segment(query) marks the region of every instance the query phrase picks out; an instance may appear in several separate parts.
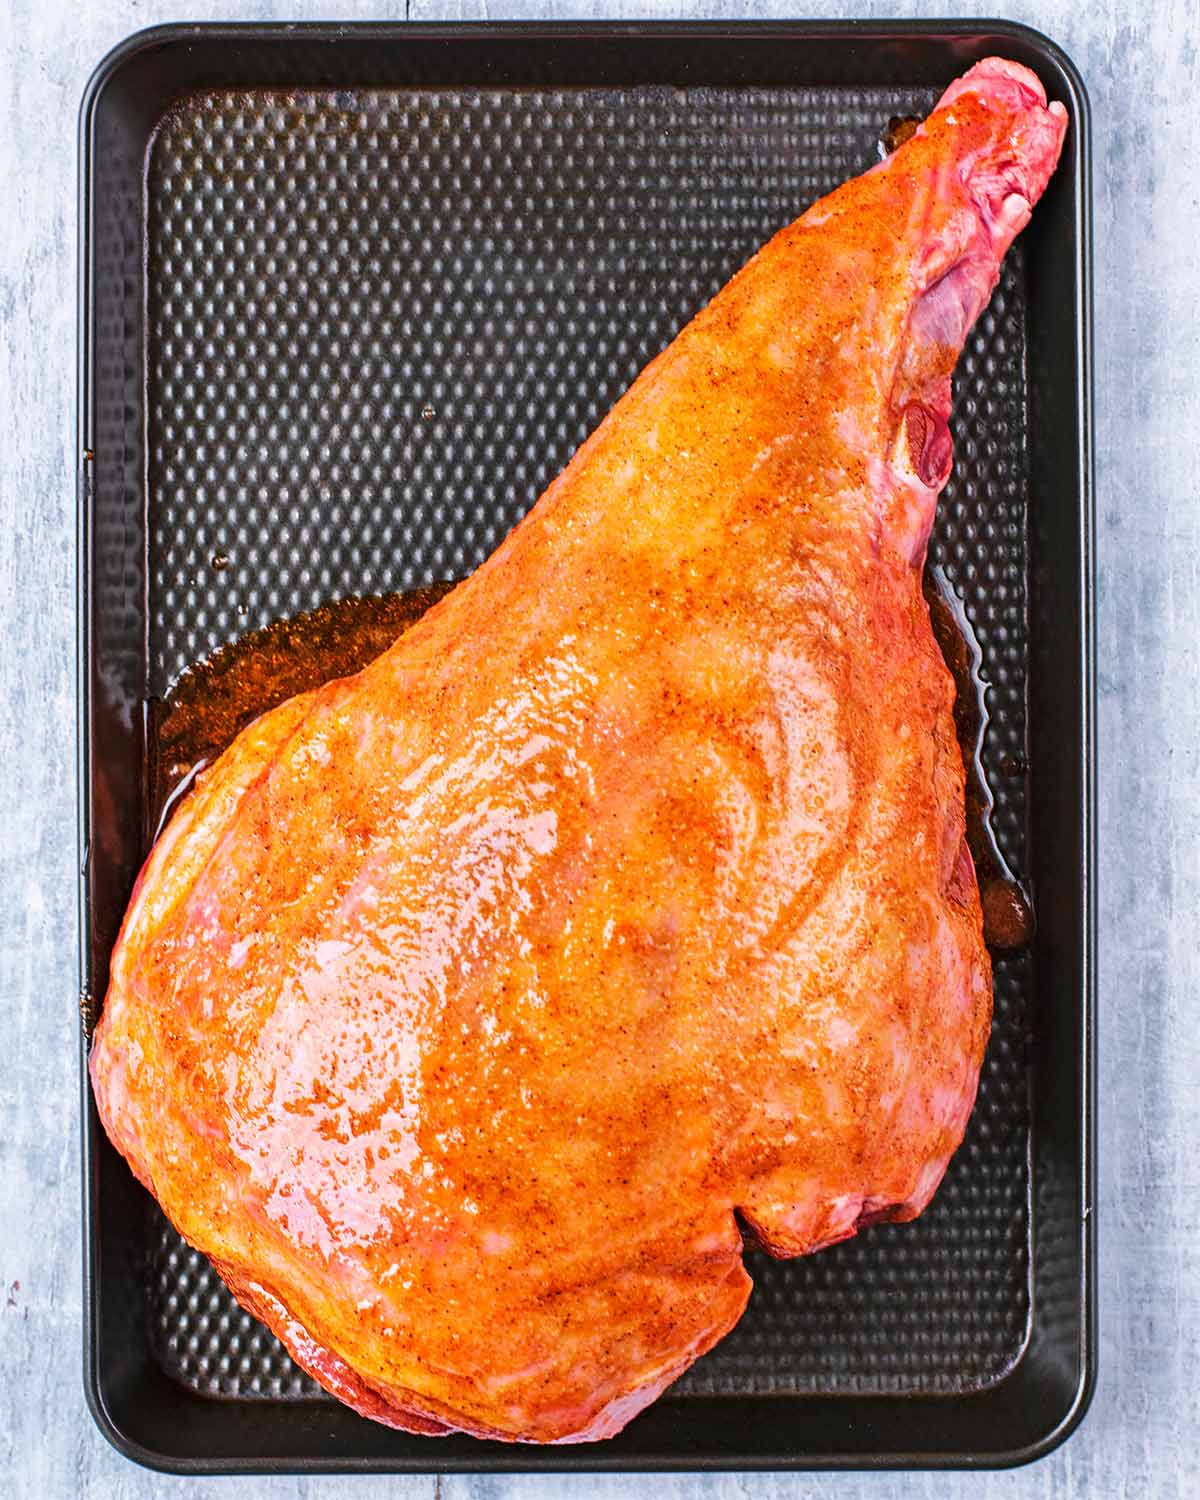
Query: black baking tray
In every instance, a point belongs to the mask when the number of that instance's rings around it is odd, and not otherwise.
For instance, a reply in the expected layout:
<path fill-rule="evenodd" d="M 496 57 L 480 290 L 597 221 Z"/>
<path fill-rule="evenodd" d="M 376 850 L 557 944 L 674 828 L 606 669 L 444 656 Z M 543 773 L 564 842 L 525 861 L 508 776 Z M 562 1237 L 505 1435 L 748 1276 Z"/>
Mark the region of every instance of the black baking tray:
<path fill-rule="evenodd" d="M 82 107 L 79 476 L 81 1063 L 104 992 L 114 936 L 147 845 L 144 808 L 154 700 L 189 663 L 250 628 L 341 594 L 382 592 L 465 574 L 489 553 L 639 369 L 772 231 L 837 182 L 869 165 L 890 116 L 923 112 L 949 80 L 990 52 L 1028 63 L 1071 114 L 1063 162 L 966 350 L 956 382 L 956 470 L 940 510 L 931 552 L 980 637 L 992 716 L 984 751 L 1003 853 L 1034 894 L 1038 923 L 1032 948 L 996 962 L 996 1022 L 974 1119 L 935 1203 L 915 1225 L 879 1228 L 805 1261 L 749 1260 L 757 1288 L 740 1328 L 615 1440 L 553 1449 L 407 1436 L 365 1421 L 323 1395 L 169 1227 L 102 1134 L 84 1073 L 85 1365 L 89 1405 L 108 1439 L 137 1461 L 180 1472 L 590 1470 L 1011 1465 L 1040 1455 L 1067 1436 L 1086 1409 L 1094 1377 L 1093 529 L 1090 436 L 1090 187 L 1088 102 L 1075 68 L 1051 41 L 1008 22 L 772 25 L 172 26 L 135 35 L 99 65 Z"/>

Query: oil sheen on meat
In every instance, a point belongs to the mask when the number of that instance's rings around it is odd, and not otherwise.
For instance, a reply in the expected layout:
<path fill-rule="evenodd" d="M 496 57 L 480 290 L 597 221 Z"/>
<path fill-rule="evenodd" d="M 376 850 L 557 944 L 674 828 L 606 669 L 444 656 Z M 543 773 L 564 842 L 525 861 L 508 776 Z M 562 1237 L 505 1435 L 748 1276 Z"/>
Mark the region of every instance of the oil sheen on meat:
<path fill-rule="evenodd" d="M 1057 161 L 1067 118 L 1024 68 L 990 59 L 956 82 L 910 141 L 779 233 L 649 367 L 495 554 L 365 670 L 283 703 L 246 728 L 182 803 L 142 870 L 115 953 L 90 1067 L 106 1130 L 176 1225 L 320 1382 L 364 1415 L 411 1431 L 551 1442 L 613 1435 L 738 1321 L 751 1290 L 739 1220 L 776 1256 L 807 1255 L 874 1220 L 912 1218 L 927 1204 L 965 1130 L 990 1025 L 991 987 L 975 876 L 964 840 L 964 777 L 952 719 L 953 686 L 932 636 L 919 573 L 938 493 L 951 467 L 950 378 L 956 355 Z"/>

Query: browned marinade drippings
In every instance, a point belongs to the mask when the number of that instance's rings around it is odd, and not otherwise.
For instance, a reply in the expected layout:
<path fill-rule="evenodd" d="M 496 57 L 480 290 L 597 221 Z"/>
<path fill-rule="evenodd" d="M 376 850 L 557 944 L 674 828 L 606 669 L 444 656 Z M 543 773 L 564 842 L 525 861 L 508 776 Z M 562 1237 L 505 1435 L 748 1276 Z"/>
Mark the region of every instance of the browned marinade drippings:
<path fill-rule="evenodd" d="M 880 160 L 884 159 L 911 138 L 921 123 L 920 116 L 892 116 L 879 137 L 878 147 Z"/>
<path fill-rule="evenodd" d="M 981 651 L 958 598 L 940 569 L 932 565 L 926 568 L 923 585 L 935 638 L 956 684 L 954 719 L 966 776 L 966 821 L 967 839 L 976 870 L 983 913 L 985 941 L 994 949 L 1012 949 L 1027 945 L 1033 937 L 1035 923 L 1030 901 L 1000 851 L 990 822 L 994 801 L 986 780 L 981 753 L 988 717 L 985 700 L 986 684 L 980 673 Z M 1001 769 L 1007 775 L 1024 774 L 1025 757 L 1005 756 Z"/>
<path fill-rule="evenodd" d="M 165 699 L 152 702 L 150 720 L 150 775 L 147 828 L 155 837 L 198 776 L 253 719 L 291 697 L 337 677 L 354 674 L 376 658 L 453 587 L 453 583 L 440 583 L 407 593 L 335 600 L 310 611 L 250 632 L 183 672 Z"/>

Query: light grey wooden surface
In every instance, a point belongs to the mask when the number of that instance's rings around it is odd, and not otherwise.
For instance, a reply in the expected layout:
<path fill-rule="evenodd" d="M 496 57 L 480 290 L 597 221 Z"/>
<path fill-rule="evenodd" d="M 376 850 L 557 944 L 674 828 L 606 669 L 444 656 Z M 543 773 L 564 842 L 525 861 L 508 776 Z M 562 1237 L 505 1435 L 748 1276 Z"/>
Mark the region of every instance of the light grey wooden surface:
<path fill-rule="evenodd" d="M 1200 1089 L 1196 1035 L 1200 1028 L 1200 712 L 1196 698 L 1200 568 L 1200 221 L 1196 141 L 1200 0 L 1053 0 L 955 5 L 956 15 L 1001 13 L 1044 29 L 1073 55 L 1091 91 L 1095 131 L 1097 447 L 1100 525 L 1101 927 L 1100 1083 L 1101 1378 L 1091 1417 L 1064 1449 L 1030 1469 L 993 1475 L 749 1476 L 607 1479 L 176 1480 L 141 1471 L 109 1450 L 88 1419 L 81 1392 L 77 1043 L 74 986 L 73 443 L 77 104 L 88 73 L 106 50 L 136 28 L 168 19 L 297 18 L 620 16 L 935 16 L 948 5 L 911 3 L 499 4 L 413 0 L 405 7 L 331 0 L 250 0 L 241 6 L 184 0 L 0 0 L 0 992 L 8 1048 L 0 1084 L 0 1495 L 37 1497 L 235 1495 L 242 1497 L 442 1497 L 446 1500 L 623 1496 L 651 1492 L 683 1500 L 825 1496 L 1197 1497 L 1200 1384 L 1192 1369 L 1200 1341 Z"/>

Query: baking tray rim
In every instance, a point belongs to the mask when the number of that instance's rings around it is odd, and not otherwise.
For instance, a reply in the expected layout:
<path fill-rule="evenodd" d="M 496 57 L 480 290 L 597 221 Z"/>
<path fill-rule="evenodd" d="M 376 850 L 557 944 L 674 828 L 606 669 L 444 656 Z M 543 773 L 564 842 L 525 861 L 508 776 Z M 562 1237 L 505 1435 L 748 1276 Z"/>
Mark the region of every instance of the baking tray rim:
<path fill-rule="evenodd" d="M 172 1474 L 330 1473 L 633 1472 L 821 1470 L 1000 1469 L 1031 1463 L 1055 1450 L 1078 1428 L 1092 1403 L 1097 1379 L 1096 1039 L 1096 615 L 1091 112 L 1086 85 L 1071 58 L 1047 35 L 1023 23 L 984 16 L 964 19 L 720 21 L 655 20 L 410 22 L 170 22 L 137 30 L 104 55 L 84 87 L 79 114 L 76 474 L 76 629 L 79 1009 L 83 1260 L 83 1383 L 87 1408 L 104 1438 L 122 1455 L 149 1469 Z M 704 40 L 751 38 L 858 43 L 993 37 L 1016 41 L 1055 67 L 1071 99 L 1076 223 L 1075 258 L 1079 529 L 1079 712 L 1081 972 L 1078 1031 L 1080 1184 L 1079 1374 L 1066 1405 L 1034 1440 L 1001 1452 L 944 1451 L 794 1452 L 630 1458 L 600 1444 L 558 1449 L 556 1464 L 523 1462 L 520 1444 L 498 1453 L 481 1447 L 477 1460 L 464 1463 L 430 1443 L 416 1462 L 395 1456 L 196 1457 L 154 1449 L 126 1431 L 109 1407 L 102 1385 L 98 1309 L 100 1273 L 94 1181 L 102 1131 L 92 1098 L 87 1065 L 94 1000 L 89 969 L 90 822 L 92 805 L 91 720 L 91 499 L 93 459 L 93 289 L 91 218 L 95 112 L 105 89 L 140 53 L 214 39 L 267 42 L 405 42 L 522 39 L 618 39 L 633 42 L 674 37 Z M 881 1401 L 983 1402 L 1020 1368 L 1024 1353 L 1008 1377 L 971 1395 L 869 1397 Z M 769 1398 L 801 1402 L 863 1401 L 850 1393 Z"/>

